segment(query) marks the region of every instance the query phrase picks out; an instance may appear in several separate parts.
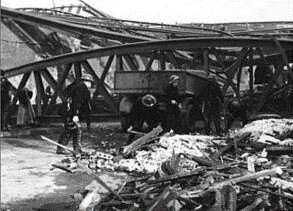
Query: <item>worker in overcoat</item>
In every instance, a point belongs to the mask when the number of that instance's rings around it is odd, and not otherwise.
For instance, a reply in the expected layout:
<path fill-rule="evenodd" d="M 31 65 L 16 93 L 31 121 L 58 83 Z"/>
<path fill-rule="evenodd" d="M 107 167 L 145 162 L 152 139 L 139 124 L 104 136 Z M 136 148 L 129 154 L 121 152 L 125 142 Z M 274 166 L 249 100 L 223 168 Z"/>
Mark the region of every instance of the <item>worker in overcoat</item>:
<path fill-rule="evenodd" d="M 181 105 L 179 91 L 178 87 L 179 83 L 179 76 L 175 75 L 171 75 L 169 79 L 169 81 L 168 85 L 164 91 L 165 91 L 166 103 L 166 115 L 165 126 L 164 130 L 166 131 L 170 131 L 172 129 L 175 133 L 179 134 L 182 133 L 182 129 L 181 110 Z"/>
<path fill-rule="evenodd" d="M 13 86 L 9 81 L 7 78 L 1 78 L 1 117 L 1 130 L 9 130 L 10 120 L 10 109 L 12 98 L 12 94 L 15 88 Z"/>
<path fill-rule="evenodd" d="M 150 131 L 157 126 L 158 126 L 159 122 L 159 113 L 158 108 L 157 101 L 156 97 L 150 94 L 147 94 L 142 97 L 138 97 L 132 106 L 129 118 L 131 126 L 128 129 L 129 134 L 127 144 L 131 144 L 135 137 L 136 132 L 142 132 L 143 127 L 144 123 L 147 123 L 148 128 L 148 131 Z"/>
<path fill-rule="evenodd" d="M 214 123 L 217 135 L 221 135 L 222 130 L 221 127 L 221 112 L 222 106 L 224 102 L 224 97 L 221 91 L 219 84 L 218 84 L 215 76 L 209 76 L 206 84 L 201 94 L 202 102 L 202 108 L 201 108 L 204 119 L 204 125 L 206 134 L 210 134 L 212 121 Z"/>
<path fill-rule="evenodd" d="M 67 99 L 63 106 L 64 117 L 64 129 L 61 134 L 58 143 L 66 146 L 71 138 L 73 138 L 73 149 L 76 155 L 76 156 L 80 156 L 82 151 L 81 143 L 82 129 L 79 117 L 82 111 L 82 109 L 86 109 L 87 111 L 91 111 L 90 99 L 91 100 L 89 88 L 90 88 L 93 81 L 92 75 L 87 74 L 83 74 L 80 81 L 74 84 L 70 85 L 71 87 L 67 91 Z M 58 146 L 57 149 L 57 154 L 64 154 L 66 153 L 64 149 Z"/>
<path fill-rule="evenodd" d="M 226 128 L 225 130 L 228 131 L 231 127 L 236 119 L 240 119 L 241 123 L 242 123 L 242 127 L 248 123 L 248 117 L 249 119 L 248 110 L 249 110 L 248 107 L 247 103 L 244 101 L 232 100 L 234 101 L 229 101 L 227 104 L 227 109 L 229 114 L 228 116 Z"/>
<path fill-rule="evenodd" d="M 20 90 L 18 95 L 19 101 L 17 117 L 17 126 L 20 126 L 33 125 L 35 120 L 35 114 L 30 100 L 32 99 L 33 93 L 32 91 L 27 88 L 22 88 L 24 89 Z"/>

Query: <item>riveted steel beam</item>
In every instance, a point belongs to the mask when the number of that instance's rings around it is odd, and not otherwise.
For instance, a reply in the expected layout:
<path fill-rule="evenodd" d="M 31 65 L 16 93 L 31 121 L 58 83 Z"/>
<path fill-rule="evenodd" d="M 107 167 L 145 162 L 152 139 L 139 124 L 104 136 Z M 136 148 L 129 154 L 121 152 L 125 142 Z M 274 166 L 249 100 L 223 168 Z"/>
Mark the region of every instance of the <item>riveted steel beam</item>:
<path fill-rule="evenodd" d="M 147 42 L 142 42 L 109 47 L 84 51 L 58 56 L 13 68 L 4 71 L 4 77 L 10 77 L 32 71 L 52 66 L 82 61 L 93 58 L 98 57 L 108 56 L 115 55 L 122 55 L 126 52 L 129 54 L 139 54 L 142 52 L 151 52 L 161 50 L 172 50 L 191 51 L 197 48 L 210 47 L 244 47 L 248 48 L 253 47 L 276 48 L 274 41 L 270 39 L 250 38 L 194 38 L 192 39 L 186 39 L 170 40 Z M 284 50 L 293 50 L 293 40 L 281 39 L 280 38 L 279 43 L 281 43 Z"/>
<path fill-rule="evenodd" d="M 78 32 L 81 34 L 90 34 L 94 36 L 103 37 L 109 39 L 122 41 L 120 42 L 132 42 L 147 41 L 151 40 L 144 37 L 138 36 L 132 36 L 120 33 L 112 32 L 105 30 L 98 29 L 93 27 L 89 27 L 83 26 L 77 24 L 65 22 L 57 20 L 52 20 L 49 18 L 39 16 L 6 8 L 1 7 L 1 16 L 4 17 L 12 18 L 21 22 L 28 23 L 33 25 L 37 24 L 40 26 L 61 29 L 65 31 L 73 31 Z"/>

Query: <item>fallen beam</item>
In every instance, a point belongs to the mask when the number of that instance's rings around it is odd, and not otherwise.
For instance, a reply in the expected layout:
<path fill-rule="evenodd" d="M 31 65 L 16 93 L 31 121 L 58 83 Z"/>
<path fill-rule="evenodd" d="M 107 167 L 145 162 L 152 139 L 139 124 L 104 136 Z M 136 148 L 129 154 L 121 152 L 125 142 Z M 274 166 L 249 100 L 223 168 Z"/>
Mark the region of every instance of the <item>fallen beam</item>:
<path fill-rule="evenodd" d="M 140 148 L 142 146 L 154 140 L 154 138 L 158 136 L 163 130 L 161 126 L 159 126 L 155 128 L 150 132 L 146 134 L 129 145 L 124 147 L 123 152 L 123 154 L 128 155 Z"/>

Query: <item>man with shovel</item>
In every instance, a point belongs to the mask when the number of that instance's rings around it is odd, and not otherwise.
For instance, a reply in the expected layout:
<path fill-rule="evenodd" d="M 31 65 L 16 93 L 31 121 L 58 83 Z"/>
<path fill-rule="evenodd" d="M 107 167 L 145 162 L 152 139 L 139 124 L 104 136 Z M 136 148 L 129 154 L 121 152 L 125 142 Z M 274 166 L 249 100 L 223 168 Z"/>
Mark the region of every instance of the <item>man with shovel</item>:
<path fill-rule="evenodd" d="M 90 94 L 89 89 L 93 80 L 92 76 L 88 74 L 83 74 L 80 81 L 71 88 L 67 94 L 67 100 L 66 105 L 63 110 L 64 114 L 65 114 L 64 119 L 64 129 L 60 136 L 58 143 L 66 146 L 71 138 L 73 138 L 73 149 L 76 156 L 81 156 L 82 149 L 81 148 L 81 137 L 82 133 L 81 124 L 79 118 L 81 108 L 86 108 L 90 111 L 91 110 L 90 101 Z M 56 153 L 59 154 L 67 154 L 64 148 L 58 146 Z"/>

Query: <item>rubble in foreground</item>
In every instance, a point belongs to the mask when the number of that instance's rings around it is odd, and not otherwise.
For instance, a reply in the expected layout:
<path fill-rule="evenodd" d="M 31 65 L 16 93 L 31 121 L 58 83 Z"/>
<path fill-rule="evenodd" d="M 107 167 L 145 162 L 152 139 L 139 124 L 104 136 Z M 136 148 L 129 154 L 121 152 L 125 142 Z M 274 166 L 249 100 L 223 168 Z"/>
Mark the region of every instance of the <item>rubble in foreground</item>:
<path fill-rule="evenodd" d="M 231 131 L 226 137 L 221 137 L 198 135 L 178 135 L 169 133 L 161 134 L 161 128 L 156 128 L 119 152 L 106 153 L 93 150 L 82 156 L 82 160 L 68 159 L 64 160 L 61 167 L 69 172 L 74 173 L 74 171 L 82 169 L 90 174 L 95 173 L 95 180 L 77 197 L 80 201 L 79 210 L 186 210 L 243 210 L 292 210 L 293 200 L 293 119 L 267 119 L 255 121 L 238 130 Z M 103 177 L 113 178 L 113 183 L 103 183 Z"/>

